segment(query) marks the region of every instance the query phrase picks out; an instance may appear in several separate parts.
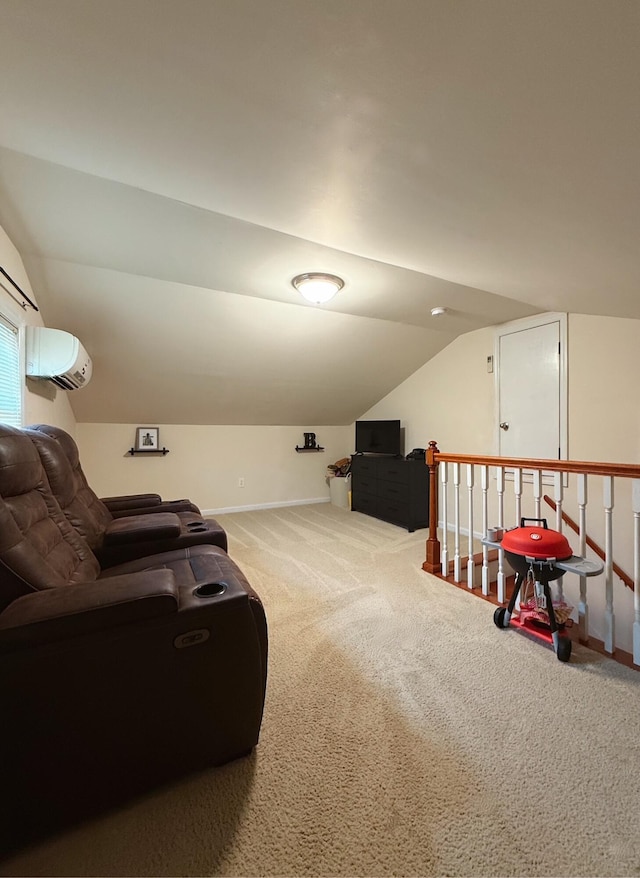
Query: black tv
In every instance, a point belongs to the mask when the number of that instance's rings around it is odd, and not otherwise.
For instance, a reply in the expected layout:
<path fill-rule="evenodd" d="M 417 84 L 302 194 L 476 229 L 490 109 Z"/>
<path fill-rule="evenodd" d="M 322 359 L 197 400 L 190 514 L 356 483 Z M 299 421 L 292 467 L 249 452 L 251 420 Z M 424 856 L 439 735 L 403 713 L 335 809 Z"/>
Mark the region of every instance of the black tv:
<path fill-rule="evenodd" d="M 355 454 L 380 454 L 396 456 L 402 456 L 401 425 L 400 420 L 364 420 L 355 422 Z"/>

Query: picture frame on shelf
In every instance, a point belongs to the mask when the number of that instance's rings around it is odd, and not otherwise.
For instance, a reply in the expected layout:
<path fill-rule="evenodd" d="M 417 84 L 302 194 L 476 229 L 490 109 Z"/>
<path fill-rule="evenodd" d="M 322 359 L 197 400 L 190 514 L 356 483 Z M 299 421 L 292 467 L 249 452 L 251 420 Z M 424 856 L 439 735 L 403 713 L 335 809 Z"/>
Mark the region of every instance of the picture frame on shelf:
<path fill-rule="evenodd" d="M 160 450 L 159 437 L 159 427 L 137 427 L 136 434 L 135 451 L 156 451 Z"/>

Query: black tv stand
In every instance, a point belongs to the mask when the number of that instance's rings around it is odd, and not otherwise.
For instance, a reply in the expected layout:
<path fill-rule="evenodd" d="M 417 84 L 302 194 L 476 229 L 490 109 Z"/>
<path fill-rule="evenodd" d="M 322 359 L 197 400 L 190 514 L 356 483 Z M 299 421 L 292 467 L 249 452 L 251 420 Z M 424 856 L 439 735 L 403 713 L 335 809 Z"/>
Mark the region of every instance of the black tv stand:
<path fill-rule="evenodd" d="M 404 455 L 402 453 L 370 452 L 355 452 L 351 457 L 365 457 L 373 459 L 385 459 L 389 460 L 394 459 L 404 459 Z"/>
<path fill-rule="evenodd" d="M 364 513 L 406 528 L 411 532 L 429 526 L 429 469 L 424 460 L 405 460 L 402 456 L 355 454 L 352 458 L 351 466 L 352 486 L 352 510 Z"/>

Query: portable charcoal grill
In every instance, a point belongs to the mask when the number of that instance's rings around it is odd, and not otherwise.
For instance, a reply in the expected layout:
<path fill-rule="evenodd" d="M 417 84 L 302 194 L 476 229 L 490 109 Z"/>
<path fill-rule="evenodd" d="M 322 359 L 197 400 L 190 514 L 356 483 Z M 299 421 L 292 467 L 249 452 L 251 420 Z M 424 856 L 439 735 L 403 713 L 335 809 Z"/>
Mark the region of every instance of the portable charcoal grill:
<path fill-rule="evenodd" d="M 520 527 L 507 530 L 499 541 L 486 538 L 482 540 L 482 544 L 503 550 L 508 561 L 515 572 L 514 588 L 507 607 L 498 607 L 494 614 L 494 622 L 498 628 L 507 628 L 511 622 L 518 596 L 524 583 L 533 578 L 536 606 L 546 612 L 549 624 L 544 626 L 550 633 L 552 645 L 558 659 L 564 662 L 570 660 L 572 641 L 559 633 L 564 629 L 564 620 L 558 621 L 551 594 L 549 583 L 559 579 L 568 571 L 583 576 L 599 575 L 603 570 L 603 564 L 574 555 L 566 537 L 562 533 L 548 528 L 546 519 L 521 518 Z M 536 522 L 538 526 L 527 526 L 525 522 Z M 532 628 L 533 633 L 538 633 Z"/>

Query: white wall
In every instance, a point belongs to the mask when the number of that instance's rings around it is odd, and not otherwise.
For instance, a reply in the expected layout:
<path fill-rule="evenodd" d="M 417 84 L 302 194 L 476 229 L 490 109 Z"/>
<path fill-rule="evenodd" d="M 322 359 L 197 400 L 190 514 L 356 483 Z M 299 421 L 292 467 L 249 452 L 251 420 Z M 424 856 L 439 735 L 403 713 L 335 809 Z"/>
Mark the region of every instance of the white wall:
<path fill-rule="evenodd" d="M 71 433 L 75 435 L 75 419 L 67 392 L 59 390 L 51 382 L 26 379 L 23 394 L 23 424 L 42 423 L 56 424 Z M 19 253 L 2 228 L 0 226 L 0 264 L 32 301 L 37 304 L 37 296 L 32 289 Z M 28 305 L 25 310 L 6 292 L 0 289 L 0 313 L 20 328 L 20 342 L 24 359 L 24 326 L 44 326 L 41 312 L 35 310 Z M 2 284 L 19 298 L 18 294 L 3 276 Z"/>
<path fill-rule="evenodd" d="M 131 455 L 127 452 L 134 444 L 136 424 L 88 424 L 78 423 L 77 438 L 84 472 L 93 489 L 101 496 L 143 492 L 158 492 L 166 499 L 189 498 L 204 511 L 211 513 L 225 510 L 328 500 L 327 466 L 353 452 L 353 427 L 228 426 L 160 425 L 160 445 L 169 449 L 168 455 Z M 304 444 L 303 432 L 315 432 L 324 452 L 298 453 L 295 448 Z M 239 478 L 244 478 L 245 486 L 239 488 Z"/>

